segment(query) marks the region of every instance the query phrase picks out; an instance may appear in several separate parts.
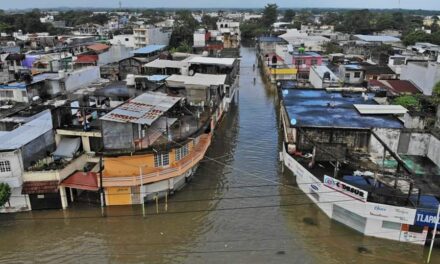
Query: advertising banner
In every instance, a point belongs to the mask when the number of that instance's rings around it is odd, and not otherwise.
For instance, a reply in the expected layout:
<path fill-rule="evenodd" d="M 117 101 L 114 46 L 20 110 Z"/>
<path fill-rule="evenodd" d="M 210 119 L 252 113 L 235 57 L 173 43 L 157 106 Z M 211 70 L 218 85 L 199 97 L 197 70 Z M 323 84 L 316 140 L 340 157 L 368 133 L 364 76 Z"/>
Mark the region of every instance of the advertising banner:
<path fill-rule="evenodd" d="M 415 220 L 416 213 L 416 209 L 407 208 L 374 203 L 367 203 L 366 207 L 366 211 L 367 217 L 372 218 L 393 222 L 406 224 L 413 225 Z"/>
<path fill-rule="evenodd" d="M 326 175 L 324 177 L 324 184 L 328 187 L 339 192 L 363 202 L 367 202 L 368 192 L 364 190 L 358 188 L 336 179 Z"/>

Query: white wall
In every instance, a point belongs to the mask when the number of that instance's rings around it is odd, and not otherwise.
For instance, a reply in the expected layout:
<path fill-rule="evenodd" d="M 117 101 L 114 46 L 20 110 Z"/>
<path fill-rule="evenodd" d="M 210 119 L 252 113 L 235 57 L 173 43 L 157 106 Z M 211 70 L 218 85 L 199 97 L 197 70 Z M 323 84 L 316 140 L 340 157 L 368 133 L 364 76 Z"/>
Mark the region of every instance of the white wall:
<path fill-rule="evenodd" d="M 23 165 L 21 161 L 21 154 L 19 150 L 15 150 L 17 151 L 4 152 L 0 153 L 0 161 L 8 161 L 10 162 L 11 170 L 10 172 L 0 172 L 0 182 L 3 182 L 8 183 L 11 188 L 16 188 L 21 186 L 23 181 L 22 177 L 23 169 Z"/>
<path fill-rule="evenodd" d="M 133 56 L 133 51 L 134 49 L 123 45 L 117 44 L 119 45 L 114 45 L 106 52 L 102 53 L 98 55 L 99 59 L 98 62 L 98 66 L 100 66 L 116 62 Z"/>
<path fill-rule="evenodd" d="M 100 79 L 100 69 L 97 65 L 93 67 L 89 67 L 83 68 L 80 69 L 66 74 L 65 87 L 67 91 L 71 92 L 76 90 L 86 85 L 88 85 Z"/>
<path fill-rule="evenodd" d="M 431 135 L 431 138 L 429 142 L 429 146 L 427 154 L 428 158 L 429 158 L 438 166 L 440 166 L 440 140 L 434 136 Z"/>
<path fill-rule="evenodd" d="M 393 152 L 397 152 L 398 147 L 399 143 L 400 131 L 399 129 L 379 128 L 374 128 L 373 130 L 379 137 Z M 377 158 L 382 158 L 383 156 L 384 148 L 380 142 L 378 141 L 374 135 L 371 135 L 370 139 L 369 148 L 369 152 L 372 157 Z"/>
<path fill-rule="evenodd" d="M 403 80 L 407 80 L 411 81 L 417 85 L 421 89 L 425 95 L 432 95 L 433 88 L 436 83 L 440 81 L 440 64 L 433 62 L 429 62 L 426 68 L 418 63 L 413 63 L 409 62 L 406 66 L 402 67 L 402 69 L 400 78 Z"/>
<path fill-rule="evenodd" d="M 112 45 L 121 45 L 125 46 L 129 48 L 135 48 L 135 42 L 134 35 L 117 35 L 112 37 L 114 38 L 109 41 Z"/>
<path fill-rule="evenodd" d="M 193 38 L 194 43 L 194 47 L 204 47 L 205 45 L 205 33 L 196 33 L 198 32 L 194 33 Z"/>
<path fill-rule="evenodd" d="M 323 88 L 323 81 L 319 75 L 314 69 L 315 68 L 311 67 L 309 75 L 309 81 L 313 86 L 315 88 Z"/>

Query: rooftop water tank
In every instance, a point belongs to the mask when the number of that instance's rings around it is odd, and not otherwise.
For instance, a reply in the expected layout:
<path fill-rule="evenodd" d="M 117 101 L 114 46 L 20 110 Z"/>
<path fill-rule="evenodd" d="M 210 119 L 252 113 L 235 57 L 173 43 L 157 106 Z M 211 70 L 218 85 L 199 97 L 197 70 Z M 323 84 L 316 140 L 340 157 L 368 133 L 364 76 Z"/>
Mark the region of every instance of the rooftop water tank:
<path fill-rule="evenodd" d="M 131 74 L 128 74 L 126 80 L 127 87 L 128 86 L 135 86 L 135 75 Z"/>

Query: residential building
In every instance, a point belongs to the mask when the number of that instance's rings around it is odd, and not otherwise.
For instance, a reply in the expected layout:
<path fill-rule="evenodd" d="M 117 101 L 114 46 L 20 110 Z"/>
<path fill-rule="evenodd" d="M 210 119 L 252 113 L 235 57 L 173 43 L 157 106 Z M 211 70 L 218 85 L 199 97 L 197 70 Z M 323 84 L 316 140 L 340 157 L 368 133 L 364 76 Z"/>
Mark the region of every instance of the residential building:
<path fill-rule="evenodd" d="M 168 47 L 171 36 L 171 31 L 166 30 L 166 29 L 149 25 L 150 26 L 141 26 L 138 28 L 133 29 L 134 34 L 134 40 L 135 48 L 139 49 L 140 48 L 150 45 L 164 45 Z"/>
<path fill-rule="evenodd" d="M 331 87 L 336 87 L 340 86 L 340 81 L 338 77 L 326 66 L 322 65 L 321 66 L 315 65 L 310 68 L 309 81 L 311 85 L 315 88 L 319 88 L 319 89 Z"/>
<path fill-rule="evenodd" d="M 128 48 L 136 48 L 134 35 L 115 35 L 109 42 L 113 45 L 122 45 L 127 47 Z"/>

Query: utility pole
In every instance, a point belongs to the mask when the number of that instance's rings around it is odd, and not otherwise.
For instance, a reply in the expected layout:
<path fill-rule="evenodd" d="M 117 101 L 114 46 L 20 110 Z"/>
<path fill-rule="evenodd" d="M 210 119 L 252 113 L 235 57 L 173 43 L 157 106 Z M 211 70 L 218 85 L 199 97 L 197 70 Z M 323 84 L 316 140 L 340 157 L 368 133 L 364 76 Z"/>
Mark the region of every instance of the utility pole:
<path fill-rule="evenodd" d="M 438 225 L 440 218 L 439 220 L 440 214 L 440 203 L 438 207 L 437 216 L 435 222 L 435 224 L 431 241 L 430 248 L 428 255 L 427 262 L 428 264 L 430 263 L 431 255 L 433 248 L 434 243 L 437 231 Z"/>

